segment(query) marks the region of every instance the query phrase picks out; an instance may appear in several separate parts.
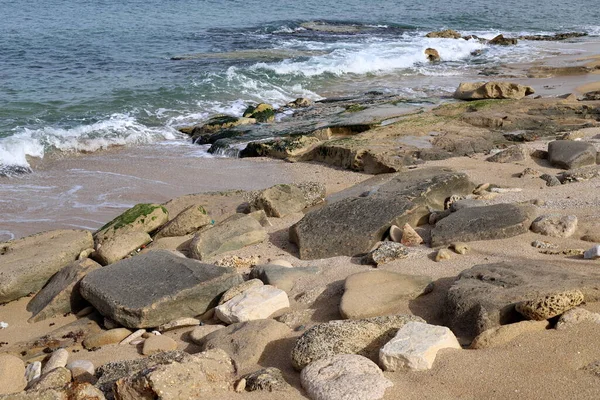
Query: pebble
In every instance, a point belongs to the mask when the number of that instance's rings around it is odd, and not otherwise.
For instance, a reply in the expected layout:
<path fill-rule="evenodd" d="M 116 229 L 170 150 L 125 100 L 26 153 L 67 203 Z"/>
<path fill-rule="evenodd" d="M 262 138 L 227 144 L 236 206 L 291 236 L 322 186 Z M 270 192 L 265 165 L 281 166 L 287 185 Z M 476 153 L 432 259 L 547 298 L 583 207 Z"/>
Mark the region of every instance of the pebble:
<path fill-rule="evenodd" d="M 277 259 L 270 262 L 269 263 L 269 264 L 274 265 L 278 265 L 283 267 L 292 268 L 293 268 L 293 266 L 289 261 L 281 259 Z"/>
<path fill-rule="evenodd" d="M 27 381 L 27 382 L 31 382 L 41 376 L 42 365 L 40 361 L 36 361 L 32 363 L 31 363 L 26 366 L 25 373 L 25 377 Z"/>
<path fill-rule="evenodd" d="M 146 331 L 145 329 L 139 329 L 128 336 L 119 343 L 122 345 L 129 344 L 133 341 L 142 337 L 143 334 L 147 332 Z"/>
<path fill-rule="evenodd" d="M 531 243 L 531 246 L 540 249 L 555 249 L 559 247 L 558 245 L 545 241 L 540 240 L 536 240 Z"/>
<path fill-rule="evenodd" d="M 62 349 L 55 350 L 52 354 L 50 358 L 49 358 L 41 372 L 45 374 L 51 371 L 56 368 L 65 367 L 68 361 L 69 353 L 66 349 Z"/>
<path fill-rule="evenodd" d="M 467 244 L 458 242 L 460 243 L 456 243 L 452 244 L 452 247 L 457 254 L 459 254 L 464 255 L 468 253 L 469 249 L 468 245 Z"/>
<path fill-rule="evenodd" d="M 584 259 L 596 259 L 600 258 L 600 245 L 597 245 L 584 252 Z"/>
<path fill-rule="evenodd" d="M 168 351 L 172 351 L 177 349 L 177 342 L 171 338 L 167 336 L 163 335 L 156 335 L 152 336 L 145 340 L 142 351 L 142 355 L 150 355 L 162 352 Z"/>
<path fill-rule="evenodd" d="M 241 393 L 245 390 L 246 386 L 246 380 L 247 379 L 243 378 L 236 383 L 234 388 L 235 392 L 240 393 Z"/>
<path fill-rule="evenodd" d="M 196 326 L 200 325 L 200 320 L 193 318 L 180 318 L 159 326 L 158 331 L 163 332 L 178 328 L 185 327 Z"/>
<path fill-rule="evenodd" d="M 118 328 L 99 333 L 88 338 L 83 341 L 83 345 L 86 349 L 90 349 L 100 347 L 111 344 L 119 343 L 120 342 L 131 334 L 131 331 L 125 328 Z"/>
<path fill-rule="evenodd" d="M 78 370 L 82 370 L 90 374 L 90 375 L 94 375 L 95 373 L 95 369 L 94 365 L 91 361 L 87 360 L 76 360 L 71 362 L 66 365 L 66 368 L 72 371 L 75 377 L 75 373 L 73 371 Z"/>
<path fill-rule="evenodd" d="M 406 246 L 416 246 L 423 243 L 423 239 L 407 222 L 402 229 L 402 237 L 400 243 Z"/>
<path fill-rule="evenodd" d="M 443 261 L 445 260 L 449 260 L 453 257 L 451 255 L 452 253 L 447 249 L 441 249 L 436 253 L 435 260 L 437 262 Z"/>
<path fill-rule="evenodd" d="M 546 182 L 546 186 L 552 187 L 556 186 L 560 186 L 561 184 L 560 180 L 555 176 L 553 175 L 548 174 L 544 174 L 539 177 Z"/>

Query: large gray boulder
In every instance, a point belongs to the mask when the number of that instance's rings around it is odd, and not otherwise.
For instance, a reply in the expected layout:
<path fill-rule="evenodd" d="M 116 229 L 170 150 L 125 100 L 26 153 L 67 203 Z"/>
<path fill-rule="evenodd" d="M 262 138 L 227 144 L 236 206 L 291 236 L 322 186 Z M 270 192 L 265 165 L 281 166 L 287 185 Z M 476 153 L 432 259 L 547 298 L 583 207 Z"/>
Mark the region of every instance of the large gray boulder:
<path fill-rule="evenodd" d="M 243 214 L 236 214 L 211 228 L 200 230 L 194 237 L 190 245 L 190 249 L 192 257 L 202 261 L 226 252 L 240 249 L 244 247 L 263 242 L 268 236 L 266 231 L 263 227 L 256 219 L 251 216 Z"/>
<path fill-rule="evenodd" d="M 83 250 L 93 247 L 93 240 L 90 232 L 82 230 L 56 230 L 41 233 L 5 243 L 0 243 L 0 304 L 17 299 L 40 290 L 54 274 L 75 260 Z"/>
<path fill-rule="evenodd" d="M 483 240 L 503 239 L 527 233 L 531 224 L 535 217 L 535 207 L 530 205 L 520 205 L 503 203 L 489 206 L 463 208 L 451 214 L 437 223 L 431 232 L 431 247 L 447 246 L 455 242 L 465 242 Z"/>
<path fill-rule="evenodd" d="M 325 258 L 344 255 L 351 256 L 368 252 L 375 244 L 383 239 L 391 225 L 403 226 L 406 222 L 416 227 L 419 223 L 424 223 L 431 209 L 443 210 L 444 201 L 452 195 L 467 195 L 474 189 L 474 185 L 465 174 L 441 168 L 426 168 L 403 173 L 379 175 L 363 182 L 330 198 L 328 204 L 321 208 L 307 213 L 304 218 L 290 228 L 290 240 L 298 245 L 301 259 Z"/>
<path fill-rule="evenodd" d="M 90 259 L 83 259 L 72 263 L 55 274 L 46 285 L 27 305 L 27 310 L 33 314 L 28 322 L 37 322 L 61 314 L 72 312 L 76 312 L 84 308 L 87 303 L 81 296 L 79 292 L 79 283 L 82 278 L 90 272 L 101 267 L 99 264 Z"/>
<path fill-rule="evenodd" d="M 459 336 L 474 337 L 491 328 L 520 321 L 524 318 L 515 309 L 516 303 L 534 300 L 546 296 L 550 296 L 562 291 L 579 290 L 584 296 L 586 303 L 600 300 L 600 274 L 584 274 L 549 264 L 520 262 L 515 261 L 481 265 L 477 265 L 460 273 L 457 280 L 448 290 L 445 308 L 448 326 Z"/>
<path fill-rule="evenodd" d="M 392 315 L 356 320 L 337 320 L 315 325 L 304 333 L 297 341 L 291 353 L 292 363 L 297 370 L 301 370 L 307 365 L 316 360 L 341 354 L 356 354 L 364 356 L 376 362 L 378 358 L 379 349 L 392 338 L 402 326 L 411 321 L 426 322 L 419 317 L 411 315 Z"/>
<path fill-rule="evenodd" d="M 548 159 L 553 166 L 564 169 L 573 169 L 596 164 L 597 151 L 592 144 L 580 141 L 562 140 L 556 140 L 548 144 Z"/>
<path fill-rule="evenodd" d="M 180 257 L 168 251 L 158 250 L 135 256 L 90 273 L 80 282 L 80 292 L 101 314 L 129 328 L 141 328 L 156 327 L 180 317 L 192 317 L 202 314 L 217 304 L 220 294 L 243 281 L 242 277 L 230 268 L 219 267 Z"/>

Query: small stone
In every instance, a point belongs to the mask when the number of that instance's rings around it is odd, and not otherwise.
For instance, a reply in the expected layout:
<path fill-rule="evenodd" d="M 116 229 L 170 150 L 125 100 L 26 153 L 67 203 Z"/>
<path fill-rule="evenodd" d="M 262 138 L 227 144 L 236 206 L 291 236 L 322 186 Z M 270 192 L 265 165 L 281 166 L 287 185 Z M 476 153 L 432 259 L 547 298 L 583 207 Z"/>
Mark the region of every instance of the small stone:
<path fill-rule="evenodd" d="M 119 343 L 122 345 L 129 344 L 135 340 L 140 338 L 146 333 L 146 329 L 139 329 L 134 332 L 128 336 Z"/>
<path fill-rule="evenodd" d="M 218 305 L 221 305 L 247 290 L 265 285 L 263 283 L 260 279 L 250 279 L 239 284 L 227 290 L 221 297 L 219 301 Z"/>
<path fill-rule="evenodd" d="M 600 324 L 600 313 L 594 313 L 589 311 L 582 308 L 577 307 L 567 311 L 561 315 L 555 327 L 558 330 L 567 329 L 573 326 L 583 322 L 589 322 L 593 323 Z"/>
<path fill-rule="evenodd" d="M 533 204 L 536 206 L 541 207 L 545 206 L 546 204 L 545 200 L 541 199 L 537 198 L 539 199 L 534 199 L 532 203 Z"/>
<path fill-rule="evenodd" d="M 377 266 L 383 264 L 385 264 L 398 259 L 402 259 L 408 256 L 409 252 L 406 246 L 400 243 L 392 242 L 382 242 L 377 248 L 373 250 L 363 257 L 362 262 L 364 264 L 369 264 Z"/>
<path fill-rule="evenodd" d="M 94 365 L 91 361 L 85 360 L 76 360 L 71 362 L 66 365 L 66 368 L 72 371 L 72 372 L 74 379 L 76 375 L 75 370 L 83 371 L 87 373 L 92 376 L 96 375 L 95 374 L 95 369 Z"/>
<path fill-rule="evenodd" d="M 530 228 L 533 232 L 548 236 L 564 238 L 572 236 L 575 232 L 577 228 L 578 220 L 576 216 L 572 215 L 565 216 L 557 215 L 542 215 L 534 220 Z"/>
<path fill-rule="evenodd" d="M 402 229 L 402 236 L 401 243 L 408 247 L 415 246 L 419 245 L 419 244 L 423 243 L 423 239 L 407 222 Z"/>
<path fill-rule="evenodd" d="M 201 343 L 204 337 L 213 332 L 217 330 L 221 329 L 225 327 L 224 325 L 202 325 L 197 327 L 189 334 L 190 340 L 197 344 Z"/>
<path fill-rule="evenodd" d="M 490 189 L 490 192 L 495 193 L 503 194 L 508 193 L 517 193 L 522 192 L 523 189 L 521 188 L 507 188 L 495 187 Z"/>
<path fill-rule="evenodd" d="M 561 184 L 560 180 L 555 176 L 553 175 L 548 174 L 544 174 L 539 177 L 546 182 L 546 186 L 552 187 L 555 186 L 560 186 Z"/>
<path fill-rule="evenodd" d="M 76 317 L 78 318 L 82 318 L 94 312 L 95 310 L 95 308 L 91 306 L 88 306 L 77 312 Z"/>
<path fill-rule="evenodd" d="M 68 361 L 69 353 L 67 350 L 60 348 L 62 349 L 55 350 L 52 354 L 50 358 L 49 358 L 41 372 L 45 374 L 51 371 L 56 368 L 65 367 Z"/>
<path fill-rule="evenodd" d="M 9 324 L 5 322 L 1 321 L 0 322 L 0 329 L 4 329 L 8 328 Z"/>
<path fill-rule="evenodd" d="M 441 249 L 436 253 L 435 260 L 437 262 L 443 261 L 447 260 L 450 260 L 452 257 L 452 253 L 447 249 Z"/>
<path fill-rule="evenodd" d="M 468 245 L 464 243 L 459 242 L 451 245 L 451 246 L 457 254 L 459 254 L 464 255 L 468 253 L 469 249 Z"/>
<path fill-rule="evenodd" d="M 26 388 L 28 380 L 26 377 L 26 370 L 25 365 L 21 359 L 13 355 L 4 353 L 5 354 L 0 354 L 0 395 L 20 392 Z"/>
<path fill-rule="evenodd" d="M 200 320 L 193 318 L 187 317 L 189 318 L 180 318 L 159 326 L 158 331 L 163 332 L 178 328 L 196 326 L 200 325 Z"/>
<path fill-rule="evenodd" d="M 384 370 L 389 371 L 395 371 L 399 369 L 422 370 L 431 369 L 439 350 L 447 348 L 462 349 L 453 333 L 449 328 L 441 326 L 437 326 L 419 322 L 409 322 L 398 330 L 395 337 L 380 349 L 379 355 L 380 363 Z"/>
<path fill-rule="evenodd" d="M 402 229 L 395 225 L 391 225 L 389 233 L 390 240 L 397 243 L 400 243 L 402 239 Z"/>
<path fill-rule="evenodd" d="M 162 352 L 168 351 L 172 351 L 177 349 L 177 342 L 171 338 L 167 336 L 163 335 L 153 335 L 144 341 L 142 353 L 144 355 L 150 355 Z"/>
<path fill-rule="evenodd" d="M 531 246 L 540 249 L 555 249 L 559 247 L 558 245 L 545 241 L 540 240 L 536 240 L 531 243 Z"/>
<path fill-rule="evenodd" d="M 600 258 L 600 245 L 597 245 L 584 252 L 584 259 L 596 259 Z"/>
<path fill-rule="evenodd" d="M 83 341 L 83 346 L 87 349 L 91 349 L 101 347 L 106 345 L 118 343 L 120 342 L 131 334 L 131 331 L 125 328 L 118 328 L 99 333 L 88 338 Z"/>
<path fill-rule="evenodd" d="M 534 169 L 527 167 L 529 168 L 525 168 L 519 175 L 520 178 L 528 177 L 528 176 L 532 177 L 536 177 L 540 175 L 540 172 Z"/>
<path fill-rule="evenodd" d="M 246 380 L 246 391 L 267 391 L 271 392 L 275 391 L 284 390 L 289 386 L 283 377 L 281 370 L 273 367 L 269 367 L 246 375 L 242 379 Z"/>
<path fill-rule="evenodd" d="M 578 290 L 570 290 L 572 291 L 559 292 L 552 295 L 545 296 L 537 299 L 517 303 L 515 307 L 518 312 L 529 319 L 538 321 L 548 319 L 560 315 L 569 310 L 581 304 L 584 300 L 584 295 Z"/>
<path fill-rule="evenodd" d="M 246 379 L 242 378 L 241 379 L 237 381 L 234 387 L 235 392 L 240 393 L 242 393 L 246 388 Z"/>
<path fill-rule="evenodd" d="M 25 371 L 25 377 L 27 381 L 27 382 L 31 382 L 41 376 L 42 365 L 40 361 L 36 361 L 27 365 Z"/>
<path fill-rule="evenodd" d="M 288 268 L 293 268 L 293 266 L 289 261 L 281 259 L 275 259 L 277 260 L 270 261 L 269 264 L 274 265 L 276 265 Z"/>
<path fill-rule="evenodd" d="M 215 309 L 215 315 L 222 321 L 229 324 L 267 318 L 275 312 L 290 306 L 288 297 L 285 291 L 281 290 L 269 285 L 265 285 L 252 288 L 238 295 Z"/>

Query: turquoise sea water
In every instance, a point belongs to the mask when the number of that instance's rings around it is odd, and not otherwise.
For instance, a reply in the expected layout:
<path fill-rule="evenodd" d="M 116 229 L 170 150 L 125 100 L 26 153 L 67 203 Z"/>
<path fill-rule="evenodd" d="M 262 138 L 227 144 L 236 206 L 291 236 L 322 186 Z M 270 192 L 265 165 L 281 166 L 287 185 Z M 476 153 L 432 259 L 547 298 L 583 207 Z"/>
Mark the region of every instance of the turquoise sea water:
<path fill-rule="evenodd" d="M 450 28 L 490 38 L 497 34 L 550 33 L 572 31 L 586 32 L 593 36 L 600 36 L 600 8 L 595 0 L 529 2 L 480 0 L 465 2 L 400 0 L 371 2 L 348 0 L 343 2 L 304 0 L 290 2 L 272 1 L 144 0 L 51 0 L 41 1 L 1 0 L 0 8 L 0 174 L 28 168 L 27 156 L 42 157 L 51 151 L 94 151 L 111 145 L 145 143 L 160 140 L 183 140 L 174 128 L 204 119 L 215 113 L 240 114 L 249 102 L 264 101 L 279 105 L 300 96 L 316 99 L 341 92 L 358 92 L 375 89 L 416 97 L 447 91 L 443 77 L 460 75 L 473 69 L 505 62 L 529 61 L 550 51 L 544 43 L 524 42 L 513 48 L 493 48 L 471 41 L 460 40 L 424 39 L 424 34 L 433 29 Z M 319 21 L 346 27 L 335 33 L 304 29 L 303 23 Z M 423 51 L 428 46 L 440 50 L 444 62 L 433 67 L 425 62 Z M 472 56 L 471 51 L 485 50 L 480 56 Z"/>

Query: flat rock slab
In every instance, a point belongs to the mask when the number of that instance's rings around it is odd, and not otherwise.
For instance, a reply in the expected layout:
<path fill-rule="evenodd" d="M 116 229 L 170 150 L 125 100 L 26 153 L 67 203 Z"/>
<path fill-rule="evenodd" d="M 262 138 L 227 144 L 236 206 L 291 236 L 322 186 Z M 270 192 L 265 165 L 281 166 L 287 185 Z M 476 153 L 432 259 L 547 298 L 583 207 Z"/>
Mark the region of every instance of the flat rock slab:
<path fill-rule="evenodd" d="M 437 223 L 431 232 L 431 247 L 447 246 L 455 242 L 466 242 L 484 240 L 503 239 L 527 233 L 535 215 L 535 207 L 527 205 L 503 204 L 498 204 L 487 206 L 463 208 L 451 214 Z"/>
<path fill-rule="evenodd" d="M 264 286 L 253 287 L 241 293 L 219 306 L 215 308 L 215 315 L 222 321 L 228 324 L 253 320 L 263 319 L 267 318 L 277 311 L 290 307 L 289 299 L 285 291 L 276 288 L 270 285 L 262 285 Z"/>
<path fill-rule="evenodd" d="M 409 315 L 395 315 L 391 316 L 376 317 L 359 320 L 339 320 L 315 325 L 305 332 L 297 341 L 292 351 L 291 357 L 294 368 L 301 370 L 307 365 L 316 360 L 340 354 L 358 354 L 377 361 L 379 348 L 389 341 L 403 325 L 412 321 L 425 322 L 420 317 Z"/>
<path fill-rule="evenodd" d="M 8 302 L 39 291 L 54 274 L 75 260 L 82 251 L 94 247 L 91 232 L 82 230 L 56 230 L 41 233 L 5 243 L 0 243 L 0 304 Z"/>
<path fill-rule="evenodd" d="M 419 322 L 409 322 L 398 330 L 394 338 L 392 339 L 382 347 L 379 353 L 380 365 L 387 371 L 394 371 L 402 369 L 415 370 L 419 371 L 431 369 L 439 350 L 448 348 L 457 349 L 462 349 L 453 333 L 449 328 L 442 326 L 437 326 Z"/>
<path fill-rule="evenodd" d="M 329 200 L 329 204 L 319 209 L 308 212 L 301 220 L 290 228 L 290 240 L 298 245 L 301 259 L 314 259 L 338 256 L 351 256 L 367 253 L 375 244 L 383 239 L 391 225 L 402 226 L 406 223 L 416 226 L 428 216 L 431 208 L 442 210 L 444 201 L 452 195 L 467 195 L 474 189 L 474 185 L 465 174 L 441 168 L 426 168 L 402 173 L 379 175 L 338 194 Z"/>
<path fill-rule="evenodd" d="M 407 307 L 408 301 L 432 290 L 433 284 L 430 277 L 422 276 L 408 275 L 382 270 L 375 270 L 354 274 L 346 278 L 343 296 L 340 305 L 340 314 L 347 319 L 358 319 L 379 316 L 396 314 Z"/>
<path fill-rule="evenodd" d="M 297 281 L 302 278 L 316 275 L 322 272 L 319 267 L 292 267 L 292 268 L 276 265 L 268 264 L 257 266 L 251 270 L 250 277 L 252 278 L 259 279 L 266 284 L 269 284 L 287 292 L 291 290 Z"/>
<path fill-rule="evenodd" d="M 515 261 L 481 265 L 477 265 L 460 273 L 457 280 L 448 290 L 445 307 L 445 314 L 447 318 L 447 324 L 457 335 L 472 338 L 489 329 L 502 325 L 518 322 L 525 318 L 514 308 L 517 303 L 552 295 L 562 291 L 580 290 L 588 303 L 598 301 L 600 297 L 600 274 L 589 273 L 583 274 L 550 264 Z"/>
<path fill-rule="evenodd" d="M 548 144 L 548 159 L 553 166 L 564 169 L 573 169 L 596 164 L 597 152 L 593 144 L 580 141 L 562 140 L 556 140 Z"/>
<path fill-rule="evenodd" d="M 138 255 L 92 272 L 81 281 L 80 292 L 99 312 L 126 327 L 133 328 L 141 328 L 156 327 L 181 317 L 191 317 L 202 314 L 215 305 L 223 292 L 243 281 L 242 277 L 232 269 L 220 267 L 177 256 L 167 251 L 160 250 Z"/>
<path fill-rule="evenodd" d="M 511 341 L 520 335 L 531 332 L 538 332 L 547 329 L 549 325 L 548 321 L 523 321 L 511 324 L 504 325 L 489 329 L 478 335 L 472 342 L 469 347 L 472 349 L 481 349 L 494 347 L 502 345 Z"/>
<path fill-rule="evenodd" d="M 347 354 L 343 354 L 320 359 L 310 364 L 301 371 L 301 384 L 312 400 L 375 400 L 382 399 L 387 388 L 393 386 L 392 382 L 385 378 L 382 372 L 376 364 L 363 356 Z"/>
<path fill-rule="evenodd" d="M 84 308 L 88 304 L 79 293 L 79 281 L 90 272 L 101 267 L 99 264 L 90 259 L 83 259 L 72 263 L 55 274 L 46 285 L 27 305 L 27 310 L 33 313 L 33 315 L 28 322 L 37 322 L 61 314 L 72 312 L 76 312 Z"/>

